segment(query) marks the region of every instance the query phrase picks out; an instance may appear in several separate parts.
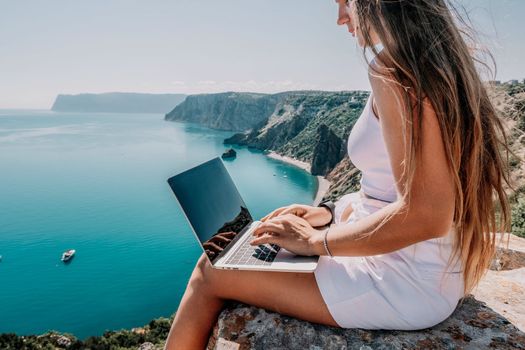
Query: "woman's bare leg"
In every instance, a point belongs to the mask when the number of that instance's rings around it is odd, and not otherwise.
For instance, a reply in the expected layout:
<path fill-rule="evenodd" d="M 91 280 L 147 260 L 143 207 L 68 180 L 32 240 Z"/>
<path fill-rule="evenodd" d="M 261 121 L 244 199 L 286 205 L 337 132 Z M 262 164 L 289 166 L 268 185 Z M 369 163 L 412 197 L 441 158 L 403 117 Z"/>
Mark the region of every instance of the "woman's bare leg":
<path fill-rule="evenodd" d="M 202 254 L 193 272 L 171 328 L 166 344 L 166 349 L 201 349 L 205 348 L 212 329 L 223 306 L 224 301 L 229 299 L 260 307 L 294 317 L 316 323 L 337 326 L 329 312 L 322 298 L 313 273 L 299 273 L 281 272 L 220 270 L 212 268 L 206 257 Z"/>

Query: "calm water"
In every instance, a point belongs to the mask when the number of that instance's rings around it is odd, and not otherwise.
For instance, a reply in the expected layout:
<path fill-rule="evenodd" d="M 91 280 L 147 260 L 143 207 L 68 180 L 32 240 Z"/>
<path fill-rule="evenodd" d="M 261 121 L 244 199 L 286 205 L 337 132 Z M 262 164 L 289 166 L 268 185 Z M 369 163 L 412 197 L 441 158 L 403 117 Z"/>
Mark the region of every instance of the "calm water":
<path fill-rule="evenodd" d="M 221 154 L 224 148 L 221 141 L 233 133 L 212 130 L 191 124 L 164 122 L 161 115 L 89 114 L 55 113 L 44 111 L 5 111 L 0 111 L 0 253 L 4 257 L 0 264 L 0 332 L 41 333 L 50 329 L 72 333 L 82 338 L 100 334 L 105 330 L 142 326 L 155 317 L 169 316 L 176 310 L 192 268 L 201 252 L 165 180 L 171 175 Z M 316 179 L 303 171 L 247 149 L 239 148 L 237 160 L 225 163 L 254 217 L 260 218 L 274 208 L 294 202 L 311 204 L 317 184 Z M 61 253 L 71 247 L 78 251 L 71 263 L 65 266 L 60 260 Z"/>

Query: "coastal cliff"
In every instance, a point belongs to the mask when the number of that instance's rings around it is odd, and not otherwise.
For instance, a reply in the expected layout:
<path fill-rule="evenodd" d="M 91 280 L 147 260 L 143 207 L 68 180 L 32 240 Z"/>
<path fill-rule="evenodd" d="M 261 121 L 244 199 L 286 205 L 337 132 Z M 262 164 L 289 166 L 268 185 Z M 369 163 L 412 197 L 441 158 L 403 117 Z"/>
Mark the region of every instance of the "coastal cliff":
<path fill-rule="evenodd" d="M 276 94 L 237 93 L 233 92 L 211 94 L 191 95 L 165 116 L 165 120 L 197 123 L 210 128 L 240 132 L 224 140 L 224 144 L 229 145 L 233 144 L 242 145 L 261 150 L 272 150 L 284 156 L 288 156 L 312 164 L 311 171 L 313 175 L 325 175 L 334 168 L 336 164 L 342 160 L 345 154 L 346 139 L 366 102 L 369 92 L 363 91 L 337 92 L 315 91 L 290 91 Z"/>
<path fill-rule="evenodd" d="M 274 95 L 250 93 L 228 92 L 224 93 L 191 95 L 186 98 L 184 102 L 177 106 L 170 112 L 165 115 L 165 120 L 170 121 L 180 121 L 197 123 L 210 128 L 223 130 L 236 131 L 243 131 L 251 128 L 267 118 L 273 111 L 279 99 L 279 95 Z"/>
<path fill-rule="evenodd" d="M 100 112 L 119 113 L 165 113 L 180 103 L 185 99 L 186 95 L 180 94 L 157 94 L 135 93 L 110 93 L 92 94 L 88 93 L 73 95 L 61 94 L 57 96 L 51 109 L 52 111 L 65 112 L 92 112 L 96 113 Z"/>
<path fill-rule="evenodd" d="M 350 131 L 366 103 L 369 93 L 364 91 L 342 92 L 330 92 L 300 91 L 287 93 L 277 104 L 273 113 L 251 130 L 237 134 L 224 140 L 224 144 L 232 144 L 243 145 L 262 150 L 271 150 L 281 155 L 290 157 L 312 164 L 311 173 L 315 175 L 326 175 L 344 157 L 346 140 Z"/>

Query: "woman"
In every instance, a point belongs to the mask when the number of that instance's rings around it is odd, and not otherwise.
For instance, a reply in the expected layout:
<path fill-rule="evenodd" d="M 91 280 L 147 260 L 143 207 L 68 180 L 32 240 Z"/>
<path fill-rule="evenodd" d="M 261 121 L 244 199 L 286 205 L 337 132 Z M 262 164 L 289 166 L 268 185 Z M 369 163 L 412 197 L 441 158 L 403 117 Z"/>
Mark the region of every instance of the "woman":
<path fill-rule="evenodd" d="M 312 274 L 214 270 L 203 255 L 195 268 L 174 320 L 166 346 L 170 349 L 203 349 L 225 300 L 232 299 L 309 321 L 337 327 L 379 329 L 419 329 L 432 326 L 444 320 L 452 313 L 461 297 L 475 286 L 487 268 L 495 248 L 495 232 L 507 232 L 509 209 L 502 185 L 509 180 L 501 150 L 507 144 L 504 131 L 477 72 L 474 61 L 451 12 L 444 0 L 338 0 L 338 25 L 346 25 L 361 47 L 374 53 L 376 57 L 368 64 L 372 93 L 348 140 L 349 158 L 362 171 L 361 190 L 344 196 L 336 203 L 334 219 L 327 208 L 296 205 L 277 209 L 262 219 L 263 223 L 255 230 L 252 244 L 274 243 L 298 254 L 320 255 L 319 265 Z M 498 227 L 496 219 L 497 206 L 501 211 Z M 334 221 L 328 230 L 318 228 Z"/>

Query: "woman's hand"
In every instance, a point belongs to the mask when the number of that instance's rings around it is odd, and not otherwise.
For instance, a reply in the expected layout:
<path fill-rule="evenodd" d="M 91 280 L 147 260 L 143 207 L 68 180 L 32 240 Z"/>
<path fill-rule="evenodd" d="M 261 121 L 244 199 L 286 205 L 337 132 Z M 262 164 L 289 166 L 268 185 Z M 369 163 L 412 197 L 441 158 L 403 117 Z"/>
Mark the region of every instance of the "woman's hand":
<path fill-rule="evenodd" d="M 317 227 L 324 226 L 330 223 L 332 219 L 331 213 L 329 209 L 325 207 L 315 207 L 306 205 L 298 204 L 292 204 L 292 205 L 281 207 L 273 211 L 269 214 L 262 218 L 260 221 L 264 222 L 275 217 L 288 214 L 292 214 L 296 216 L 300 217 L 307 221 L 312 227 Z"/>
<path fill-rule="evenodd" d="M 257 237 L 250 242 L 251 245 L 270 244 L 275 244 L 295 254 L 308 256 L 315 255 L 321 255 L 323 251 L 323 236 L 324 230 L 318 230 L 312 227 L 305 219 L 293 214 L 284 214 L 266 220 L 254 230 L 253 235 Z"/>

